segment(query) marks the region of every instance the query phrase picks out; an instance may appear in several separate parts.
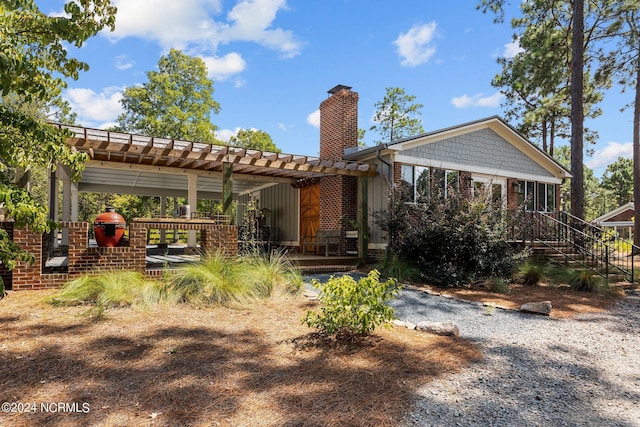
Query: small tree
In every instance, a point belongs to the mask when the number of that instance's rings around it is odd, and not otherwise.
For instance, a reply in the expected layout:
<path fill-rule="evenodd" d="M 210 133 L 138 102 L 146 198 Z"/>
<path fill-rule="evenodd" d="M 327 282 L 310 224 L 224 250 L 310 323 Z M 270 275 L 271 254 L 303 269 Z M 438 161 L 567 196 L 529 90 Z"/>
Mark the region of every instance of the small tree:
<path fill-rule="evenodd" d="M 279 153 L 280 150 L 273 141 L 270 135 L 265 131 L 253 129 L 240 129 L 236 136 L 232 136 L 229 141 L 230 145 L 246 148 L 270 152 Z"/>
<path fill-rule="evenodd" d="M 357 281 L 347 274 L 340 277 L 331 277 L 328 282 L 323 285 L 314 279 L 313 285 L 321 291 L 319 299 L 323 306 L 320 313 L 311 311 L 307 312 L 303 322 L 309 326 L 319 329 L 321 333 L 339 340 L 349 340 L 371 334 L 377 326 L 386 325 L 395 318 L 395 310 L 386 304 L 396 297 L 400 290 L 395 279 L 390 279 L 385 282 L 379 282 L 380 273 L 376 270 L 371 270 L 367 276 L 362 278 Z"/>
<path fill-rule="evenodd" d="M 375 104 L 376 111 L 373 120 L 376 124 L 369 129 L 375 131 L 381 136 L 380 140 L 374 141 L 378 144 L 394 141 L 406 137 L 422 133 L 423 129 L 421 121 L 417 116 L 421 115 L 420 109 L 424 106 L 418 103 L 413 103 L 416 98 L 414 95 L 408 95 L 403 88 L 395 87 L 387 87 L 384 99 Z"/>

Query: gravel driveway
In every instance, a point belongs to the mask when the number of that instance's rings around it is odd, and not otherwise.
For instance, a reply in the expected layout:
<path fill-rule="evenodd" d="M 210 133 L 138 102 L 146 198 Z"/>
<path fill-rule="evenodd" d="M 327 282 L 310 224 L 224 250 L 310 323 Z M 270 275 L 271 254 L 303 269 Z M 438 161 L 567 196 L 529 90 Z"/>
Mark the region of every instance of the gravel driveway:
<path fill-rule="evenodd" d="M 640 295 L 636 290 L 607 313 L 582 315 L 572 319 L 557 319 L 496 309 L 491 315 L 485 307 L 429 295 L 420 291 L 405 289 L 394 303 L 398 318 L 414 323 L 420 321 L 452 321 L 458 325 L 462 336 L 469 339 L 480 347 L 485 357 L 462 372 L 443 376 L 418 391 L 417 408 L 405 421 L 406 426 L 640 426 Z M 320 281 L 326 278 L 318 275 Z"/>
<path fill-rule="evenodd" d="M 410 321 L 452 321 L 458 325 L 462 336 L 470 339 L 481 348 L 485 358 L 463 372 L 443 377 L 419 390 L 417 410 L 407 417 L 406 424 L 420 426 L 528 426 L 537 425 L 560 426 L 640 426 L 640 296 L 635 292 L 606 313 L 583 315 L 571 320 L 561 320 L 516 312 L 496 310 L 490 315 L 485 307 L 432 296 L 420 291 L 405 290 L 394 304 L 399 319 Z"/>

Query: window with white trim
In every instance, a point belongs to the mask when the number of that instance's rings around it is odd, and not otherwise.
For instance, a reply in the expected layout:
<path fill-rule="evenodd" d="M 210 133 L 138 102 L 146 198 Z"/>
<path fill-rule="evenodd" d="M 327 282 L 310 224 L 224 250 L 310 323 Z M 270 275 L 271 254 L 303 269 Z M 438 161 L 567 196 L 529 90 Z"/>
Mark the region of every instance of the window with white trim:
<path fill-rule="evenodd" d="M 545 212 L 554 212 L 556 209 L 556 188 L 555 184 L 527 181 L 518 181 L 518 206 L 523 208 L 528 211 L 531 211 L 535 210 Z"/>
<path fill-rule="evenodd" d="M 407 201 L 414 203 L 419 203 L 429 198 L 430 194 L 430 171 L 428 167 L 406 165 L 402 165 L 401 170 L 401 184 L 404 188 L 409 200 Z"/>

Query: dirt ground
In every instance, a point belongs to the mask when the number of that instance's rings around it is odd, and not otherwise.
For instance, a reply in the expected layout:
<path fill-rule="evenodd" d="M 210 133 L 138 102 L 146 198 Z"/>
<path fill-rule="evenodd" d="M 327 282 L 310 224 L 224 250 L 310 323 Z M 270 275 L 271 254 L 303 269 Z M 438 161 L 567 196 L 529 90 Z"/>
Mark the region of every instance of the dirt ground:
<path fill-rule="evenodd" d="M 46 426 L 192 426 L 371 425 L 380 426 L 397 424 L 411 407 L 416 389 L 446 373 L 464 369 L 482 356 L 477 348 L 464 339 L 435 336 L 402 328 L 382 329 L 364 343 L 338 346 L 317 339 L 301 321 L 305 310 L 316 306 L 302 296 L 264 301 L 246 309 L 196 308 L 185 306 L 160 306 L 147 310 L 124 308 L 108 310 L 104 318 L 97 321 L 85 315 L 88 307 L 55 308 L 40 302 L 51 291 L 23 291 L 11 293 L 0 302 L 0 402 L 5 402 L 0 413 L 0 426 Z"/>
<path fill-rule="evenodd" d="M 481 286 L 473 286 L 465 288 L 443 288 L 427 285 L 419 285 L 415 288 L 428 289 L 434 292 L 451 295 L 457 298 L 473 301 L 489 302 L 512 309 L 519 309 L 521 305 L 528 302 L 543 301 L 551 301 L 552 305 L 551 317 L 560 318 L 570 318 L 581 313 L 589 313 L 606 311 L 624 296 L 624 291 L 614 289 L 609 293 L 601 294 L 573 291 L 566 285 L 561 285 L 542 283 L 535 286 L 525 286 L 521 284 L 511 284 L 511 291 L 508 295 L 492 292 Z"/>

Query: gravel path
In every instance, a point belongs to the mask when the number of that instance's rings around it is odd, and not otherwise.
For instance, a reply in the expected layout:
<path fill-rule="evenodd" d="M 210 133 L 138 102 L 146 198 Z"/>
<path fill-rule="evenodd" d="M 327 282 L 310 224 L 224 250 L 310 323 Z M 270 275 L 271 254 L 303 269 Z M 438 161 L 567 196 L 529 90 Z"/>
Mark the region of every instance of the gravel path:
<path fill-rule="evenodd" d="M 446 376 L 419 390 L 417 410 L 407 418 L 406 425 L 425 426 L 528 426 L 537 425 L 560 426 L 640 426 L 640 297 L 637 293 L 630 295 L 608 313 L 583 315 L 571 320 L 561 320 L 516 312 L 496 310 L 490 315 L 485 307 L 429 295 L 421 291 L 405 290 L 394 304 L 399 319 L 410 321 L 452 321 L 458 325 L 462 336 L 470 339 L 480 347 L 484 355 L 483 360 L 460 373 Z"/>
<path fill-rule="evenodd" d="M 461 335 L 479 346 L 485 358 L 459 373 L 443 376 L 418 391 L 416 411 L 406 417 L 406 426 L 640 426 L 640 294 L 636 291 L 607 313 L 583 315 L 570 320 L 561 320 L 540 316 L 496 309 L 491 315 L 485 307 L 429 295 L 424 292 L 405 289 L 393 304 L 399 319 L 414 323 L 421 321 L 452 321 L 458 325 Z M 320 282 L 326 277 L 318 275 Z"/>

